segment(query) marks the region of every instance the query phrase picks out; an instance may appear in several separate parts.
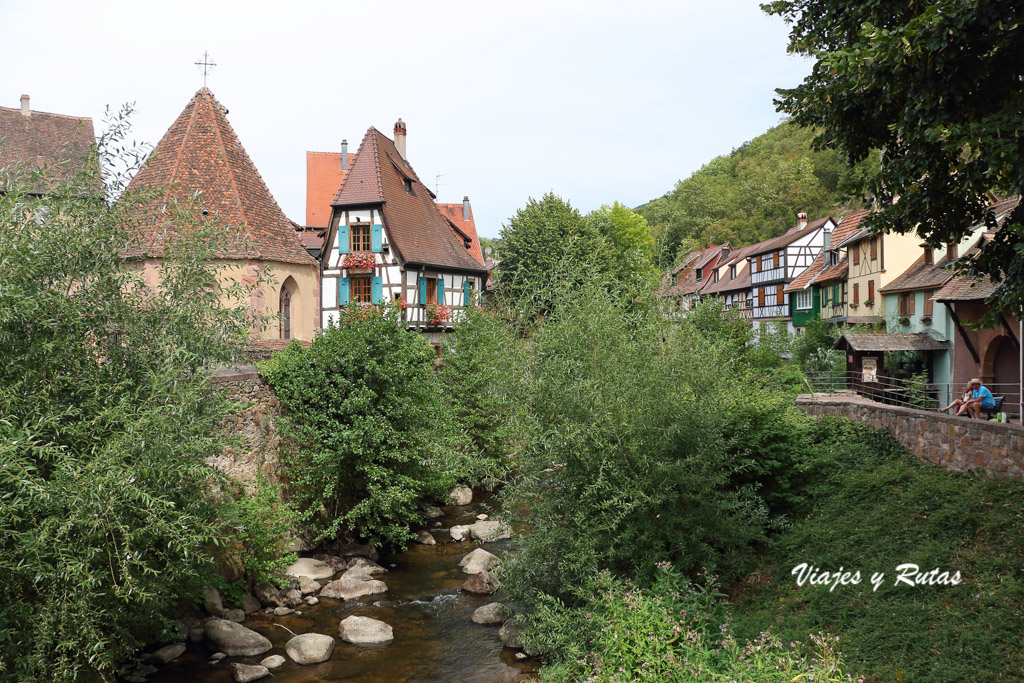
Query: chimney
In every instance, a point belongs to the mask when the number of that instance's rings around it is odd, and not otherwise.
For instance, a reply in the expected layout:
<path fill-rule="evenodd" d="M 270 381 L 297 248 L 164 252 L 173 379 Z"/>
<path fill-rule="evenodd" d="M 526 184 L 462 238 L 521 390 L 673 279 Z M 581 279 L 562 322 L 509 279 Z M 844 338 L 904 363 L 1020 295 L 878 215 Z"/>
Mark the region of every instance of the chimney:
<path fill-rule="evenodd" d="M 464 196 L 463 201 L 463 217 L 465 221 L 470 221 L 470 201 L 468 196 Z"/>
<path fill-rule="evenodd" d="M 827 230 L 823 232 L 823 249 L 826 250 L 830 249 L 831 245 L 831 232 Z"/>
<path fill-rule="evenodd" d="M 30 98 L 28 94 L 22 94 L 20 99 L 21 107 L 21 112 L 23 116 L 31 116 L 30 105 Z"/>
<path fill-rule="evenodd" d="M 341 142 L 341 167 L 343 171 L 348 171 L 348 144 L 346 139 Z"/>
<path fill-rule="evenodd" d="M 402 120 L 400 116 L 398 120 L 395 124 L 394 131 L 394 142 L 396 147 L 404 160 L 407 160 L 406 143 L 406 125 Z"/>
<path fill-rule="evenodd" d="M 801 211 L 797 213 L 797 226 L 799 230 L 803 229 L 807 226 L 808 220 L 806 212 Z"/>

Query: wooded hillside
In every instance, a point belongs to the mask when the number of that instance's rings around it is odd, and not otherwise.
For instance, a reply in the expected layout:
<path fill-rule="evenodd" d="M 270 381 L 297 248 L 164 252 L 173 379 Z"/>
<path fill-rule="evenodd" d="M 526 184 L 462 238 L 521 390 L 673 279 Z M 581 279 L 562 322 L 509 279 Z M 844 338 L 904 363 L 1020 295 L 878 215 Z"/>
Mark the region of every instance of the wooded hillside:
<path fill-rule="evenodd" d="M 812 220 L 828 213 L 836 218 L 852 209 L 864 207 L 863 181 L 878 171 L 877 153 L 850 169 L 841 155 L 831 150 L 812 151 L 813 131 L 785 121 L 728 154 L 715 158 L 688 178 L 677 182 L 673 190 L 637 209 L 649 221 L 656 239 L 661 266 L 672 265 L 681 253 L 687 253 L 698 244 L 731 242 L 735 246 L 742 246 L 782 234 L 795 223 L 795 213 L 804 209 Z"/>

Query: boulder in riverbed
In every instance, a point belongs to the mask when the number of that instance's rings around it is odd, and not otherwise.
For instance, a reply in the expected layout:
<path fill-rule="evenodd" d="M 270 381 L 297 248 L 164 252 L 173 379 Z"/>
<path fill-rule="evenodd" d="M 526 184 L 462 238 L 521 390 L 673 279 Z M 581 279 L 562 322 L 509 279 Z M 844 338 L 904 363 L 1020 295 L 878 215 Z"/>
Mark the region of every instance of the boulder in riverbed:
<path fill-rule="evenodd" d="M 242 623 L 245 619 L 245 614 L 243 610 L 238 608 L 225 609 L 222 618 L 238 623 Z"/>
<path fill-rule="evenodd" d="M 456 542 L 461 542 L 469 536 L 471 525 L 455 525 L 450 528 L 449 532 L 452 540 Z"/>
<path fill-rule="evenodd" d="M 187 646 L 183 643 L 175 643 L 163 647 L 157 650 L 146 658 L 147 662 L 160 665 L 164 665 L 176 659 L 185 652 Z"/>
<path fill-rule="evenodd" d="M 419 532 L 416 539 L 413 542 L 424 545 L 431 546 L 436 545 L 436 541 L 433 536 L 429 531 L 424 530 Z"/>
<path fill-rule="evenodd" d="M 475 540 L 483 542 L 490 542 L 510 538 L 511 534 L 511 528 L 503 522 L 489 520 L 487 521 L 478 521 L 469 527 L 470 536 Z"/>
<path fill-rule="evenodd" d="M 221 596 L 218 590 L 211 586 L 204 586 L 202 590 L 203 592 L 204 607 L 209 614 L 216 617 L 223 617 L 224 608 Z"/>
<path fill-rule="evenodd" d="M 348 642 L 359 644 L 375 644 L 391 642 L 393 638 L 393 630 L 391 626 L 382 621 L 362 616 L 350 616 L 340 622 L 339 631 L 341 639 Z"/>
<path fill-rule="evenodd" d="M 499 630 L 498 634 L 504 645 L 511 648 L 522 649 L 524 646 L 521 635 L 522 627 L 520 623 L 514 619 L 508 619 Z"/>
<path fill-rule="evenodd" d="M 262 582 L 255 585 L 254 590 L 255 596 L 263 606 L 274 607 L 283 606 L 283 602 L 278 588 L 269 582 Z"/>
<path fill-rule="evenodd" d="M 302 595 L 308 595 L 314 593 L 322 588 L 322 584 L 321 583 L 306 576 L 299 576 L 299 590 Z"/>
<path fill-rule="evenodd" d="M 246 616 L 259 611 L 261 606 L 259 601 L 252 595 L 247 593 L 242 595 L 241 602 L 241 607 Z"/>
<path fill-rule="evenodd" d="M 306 633 L 294 637 L 287 642 L 285 649 L 289 657 L 298 664 L 303 665 L 314 664 L 326 661 L 330 658 L 335 646 L 335 641 L 333 637 L 327 635 L 314 633 Z"/>
<path fill-rule="evenodd" d="M 231 663 L 232 675 L 236 683 L 246 683 L 260 679 L 268 676 L 270 672 L 267 668 L 261 665 L 251 665 L 239 663 Z"/>
<path fill-rule="evenodd" d="M 438 507 L 434 506 L 429 506 L 424 508 L 422 512 L 422 516 L 427 520 L 439 518 L 444 516 L 444 512 Z"/>
<path fill-rule="evenodd" d="M 489 570 L 496 566 L 500 561 L 498 557 L 481 548 L 477 548 L 463 557 L 459 564 L 465 574 L 475 574 Z"/>
<path fill-rule="evenodd" d="M 468 487 L 455 487 L 449 492 L 448 496 L 454 506 L 465 506 L 471 504 L 473 496 L 472 490 Z"/>
<path fill-rule="evenodd" d="M 322 561 L 312 558 L 300 558 L 286 569 L 286 574 L 296 577 L 306 576 L 313 580 L 328 579 L 332 577 L 336 572 L 332 565 Z"/>
<path fill-rule="evenodd" d="M 493 602 L 476 609 L 471 616 L 471 620 L 475 623 L 484 625 L 501 624 L 506 620 L 506 611 L 504 605 L 499 602 Z"/>
<path fill-rule="evenodd" d="M 481 595 L 489 595 L 494 593 L 497 589 L 496 584 L 489 571 L 483 571 L 478 573 L 471 575 L 462 586 L 461 589 L 469 593 Z"/>
<path fill-rule="evenodd" d="M 355 568 L 346 571 L 340 579 L 327 583 L 318 595 L 322 598 L 328 598 L 350 600 L 367 595 L 382 593 L 387 591 L 387 585 L 382 581 L 372 579 L 366 568 Z"/>
<path fill-rule="evenodd" d="M 276 669 L 283 665 L 287 661 L 282 655 L 271 655 L 262 660 L 259 664 L 269 669 Z"/>
<path fill-rule="evenodd" d="M 280 593 L 285 606 L 293 607 L 302 604 L 302 594 L 297 588 L 290 588 Z"/>
<path fill-rule="evenodd" d="M 220 618 L 212 618 L 206 622 L 204 627 L 207 640 L 218 650 L 230 656 L 253 656 L 262 654 L 272 648 L 271 642 L 264 636 L 240 624 Z"/>

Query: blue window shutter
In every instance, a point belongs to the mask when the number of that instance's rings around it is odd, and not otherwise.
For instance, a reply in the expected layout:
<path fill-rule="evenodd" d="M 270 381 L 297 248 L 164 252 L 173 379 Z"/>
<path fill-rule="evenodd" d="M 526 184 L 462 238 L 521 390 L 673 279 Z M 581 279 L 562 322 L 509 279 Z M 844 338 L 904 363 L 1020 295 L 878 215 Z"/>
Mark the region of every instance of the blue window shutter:
<path fill-rule="evenodd" d="M 471 282 L 469 278 L 464 279 L 463 292 L 463 305 L 466 306 L 470 305 Z"/>
<path fill-rule="evenodd" d="M 350 249 L 349 226 L 345 223 L 339 223 L 338 230 L 338 238 L 339 254 L 349 254 Z"/>
<path fill-rule="evenodd" d="M 437 277 L 437 303 L 441 304 L 443 305 L 445 301 L 444 296 L 444 280 L 442 276 Z"/>
<path fill-rule="evenodd" d="M 339 306 L 343 306 L 349 303 L 350 299 L 349 288 L 349 278 L 345 277 L 338 278 L 338 298 Z"/>
<path fill-rule="evenodd" d="M 371 228 L 371 251 L 375 253 L 381 253 L 382 249 L 382 225 L 378 224 L 373 224 Z"/>
<path fill-rule="evenodd" d="M 372 284 L 371 303 L 376 305 L 381 303 L 383 297 L 382 294 L 382 276 L 374 276 L 372 279 Z"/>
<path fill-rule="evenodd" d="M 423 305 L 427 304 L 426 299 L 426 279 L 422 273 L 421 273 L 419 277 L 419 293 L 418 304 Z"/>

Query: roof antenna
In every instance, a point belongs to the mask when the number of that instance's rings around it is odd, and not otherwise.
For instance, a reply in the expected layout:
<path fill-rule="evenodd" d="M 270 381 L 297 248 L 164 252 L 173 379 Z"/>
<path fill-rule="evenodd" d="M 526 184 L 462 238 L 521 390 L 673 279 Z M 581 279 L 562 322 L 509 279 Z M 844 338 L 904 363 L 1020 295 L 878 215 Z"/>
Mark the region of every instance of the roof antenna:
<path fill-rule="evenodd" d="M 203 75 L 203 87 L 205 88 L 207 84 L 207 75 L 218 65 L 211 61 L 208 51 L 204 51 L 201 59 L 193 63 L 199 68 Z"/>
<path fill-rule="evenodd" d="M 439 186 L 439 179 L 446 176 L 451 174 L 443 173 L 438 173 L 435 177 L 435 196 L 438 196 Z"/>

